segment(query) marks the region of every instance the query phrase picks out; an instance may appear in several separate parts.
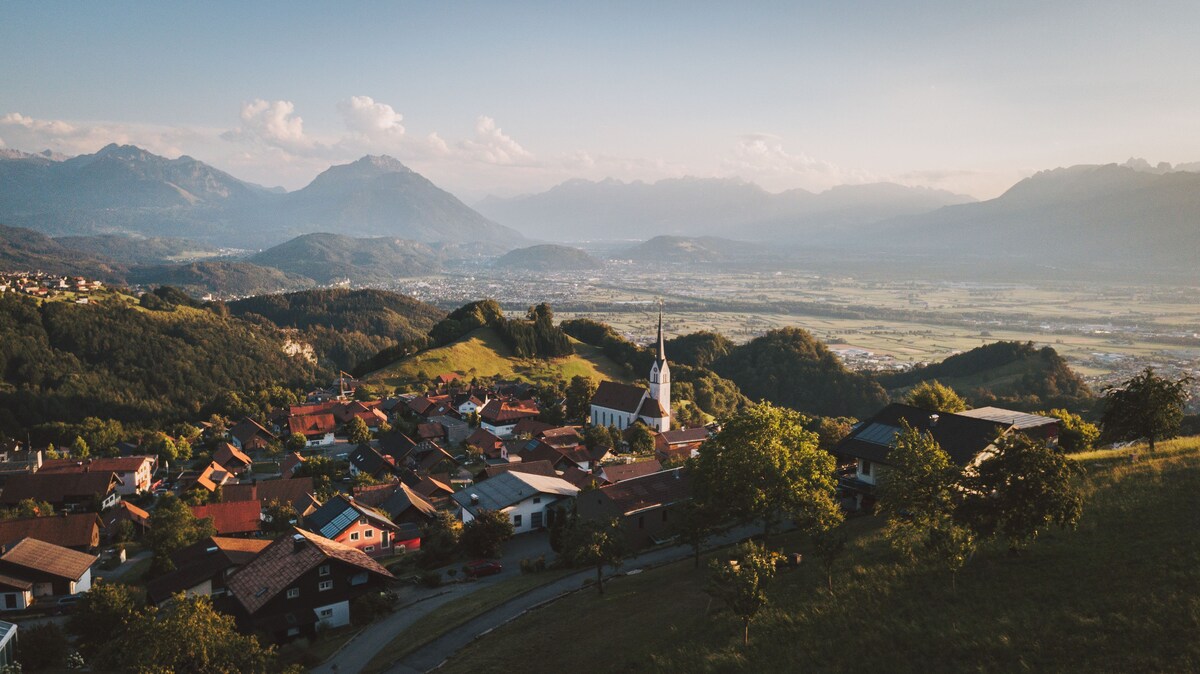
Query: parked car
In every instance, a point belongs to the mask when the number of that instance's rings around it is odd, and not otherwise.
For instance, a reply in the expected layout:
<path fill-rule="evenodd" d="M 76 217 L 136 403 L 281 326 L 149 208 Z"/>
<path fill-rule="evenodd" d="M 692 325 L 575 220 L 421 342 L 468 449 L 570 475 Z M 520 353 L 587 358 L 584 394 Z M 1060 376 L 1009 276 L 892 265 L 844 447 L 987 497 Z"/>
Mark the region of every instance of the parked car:
<path fill-rule="evenodd" d="M 476 560 L 465 565 L 465 575 L 470 578 L 478 578 L 501 573 L 503 569 L 502 565 L 499 561 L 481 560 Z"/>
<path fill-rule="evenodd" d="M 54 614 L 59 615 L 67 614 L 73 611 L 76 606 L 81 599 L 80 595 L 70 595 L 58 599 L 54 607 L 53 612 Z"/>

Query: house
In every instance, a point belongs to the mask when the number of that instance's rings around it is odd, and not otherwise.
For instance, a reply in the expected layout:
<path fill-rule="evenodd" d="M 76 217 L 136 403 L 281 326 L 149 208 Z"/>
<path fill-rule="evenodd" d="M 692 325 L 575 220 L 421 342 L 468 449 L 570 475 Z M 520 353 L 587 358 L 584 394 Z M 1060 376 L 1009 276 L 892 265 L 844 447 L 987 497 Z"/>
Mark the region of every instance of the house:
<path fill-rule="evenodd" d="M 441 424 L 434 422 L 425 422 L 417 425 L 417 430 L 416 435 L 419 440 L 444 440 L 446 436 L 446 429 Z"/>
<path fill-rule="evenodd" d="M 504 446 L 503 440 L 486 429 L 479 428 L 472 435 L 468 437 L 465 443 L 468 447 L 477 451 L 483 455 L 490 458 L 500 458 L 502 450 Z"/>
<path fill-rule="evenodd" d="M 553 447 L 575 447 L 583 444 L 584 440 L 580 432 L 579 427 L 573 426 L 565 426 L 545 429 L 534 435 Z"/>
<path fill-rule="evenodd" d="M 710 433 L 708 429 L 703 427 L 665 431 L 658 433 L 655 437 L 655 444 L 656 456 L 662 463 L 679 462 L 698 456 L 701 445 L 710 438 Z"/>
<path fill-rule="evenodd" d="M 690 482 L 684 468 L 675 468 L 629 479 L 594 490 L 583 492 L 576 501 L 577 512 L 581 518 L 602 520 L 617 518 L 633 549 L 667 541 L 674 535 L 673 528 L 678 507 L 690 498 Z"/>
<path fill-rule="evenodd" d="M 152 580 L 147 585 L 147 595 L 152 603 L 161 604 L 180 592 L 192 595 L 219 597 L 227 593 L 227 579 L 234 571 L 248 563 L 273 542 L 267 539 L 254 539 L 213 536 L 171 553 L 171 557 L 175 570 Z"/>
<path fill-rule="evenodd" d="M 353 497 L 340 494 L 331 499 L 306 518 L 306 527 L 323 537 L 362 551 L 368 555 L 379 556 L 392 553 L 399 527 L 382 513 L 356 501 Z"/>
<path fill-rule="evenodd" d="M 114 508 L 104 511 L 102 518 L 103 530 L 107 538 L 111 540 L 116 535 L 118 525 L 123 521 L 129 521 L 134 527 L 134 531 L 138 534 L 145 534 L 150 529 L 150 514 L 143 509 L 127 501 L 122 500 Z"/>
<path fill-rule="evenodd" d="M 83 460 L 65 459 L 46 460 L 38 472 L 52 473 L 114 472 L 122 480 L 116 491 L 123 496 L 127 496 L 150 490 L 154 474 L 158 466 L 157 456 L 145 455 L 138 456 L 104 457 Z"/>
<path fill-rule="evenodd" d="M 293 477 L 296 472 L 302 464 L 306 461 L 303 456 L 296 452 L 291 452 L 282 459 L 280 463 L 280 470 L 281 478 L 286 479 Z"/>
<path fill-rule="evenodd" d="M 32 591 L 34 582 L 0 573 L 0 611 L 20 611 L 29 608 L 33 603 L 34 599 Z M 10 623 L 0 622 L 0 625 L 9 625 Z"/>
<path fill-rule="evenodd" d="M 279 538 L 228 578 L 228 589 L 232 597 L 230 605 L 243 633 L 262 633 L 275 643 L 301 636 L 314 637 L 319 629 L 337 628 L 351 623 L 351 600 L 365 593 L 379 590 L 393 575 L 361 551 L 297 528 L 292 535 Z"/>
<path fill-rule="evenodd" d="M 556 428 L 552 425 L 538 420 L 532 417 L 527 417 L 519 420 L 514 426 L 511 435 L 514 437 L 525 438 L 542 437 L 543 432 Z"/>
<path fill-rule="evenodd" d="M 200 471 L 193 470 L 185 471 L 179 475 L 176 481 L 176 488 L 180 493 L 194 489 L 202 490 L 212 493 L 234 480 L 233 474 L 215 461 L 212 461 Z"/>
<path fill-rule="evenodd" d="M 957 413 L 958 415 L 997 422 L 1011 426 L 1013 431 L 1022 433 L 1034 439 L 1045 440 L 1052 446 L 1057 446 L 1060 427 L 1060 419 L 994 407 L 981 407 Z"/>
<path fill-rule="evenodd" d="M 555 510 L 551 507 L 574 498 L 579 492 L 579 488 L 560 478 L 509 471 L 495 476 L 466 490 L 454 493 L 452 498 L 460 508 L 460 518 L 465 523 L 472 521 L 481 510 L 501 511 L 509 516 L 516 534 L 531 532 L 553 524 Z"/>
<path fill-rule="evenodd" d="M 89 591 L 92 582 L 91 567 L 99 556 L 69 549 L 32 538 L 25 538 L 8 548 L 0 558 L 0 575 L 31 583 L 32 598 L 60 595 L 73 595 Z"/>
<path fill-rule="evenodd" d="M 662 314 L 660 310 L 658 329 L 657 354 L 649 374 L 649 389 L 610 381 L 601 382 L 590 403 L 590 419 L 593 426 L 613 426 L 621 430 L 626 429 L 639 420 L 653 430 L 660 432 L 670 430 L 671 421 L 670 371 L 665 355 L 665 345 L 662 328 Z"/>
<path fill-rule="evenodd" d="M 101 517 L 94 513 L 81 513 L 75 514 L 61 513 L 63 514 L 37 517 L 20 518 L 0 521 L 0 547 L 8 546 L 24 538 L 32 538 L 82 552 L 88 552 L 98 547 L 100 543 Z"/>
<path fill-rule="evenodd" d="M 458 394 L 452 397 L 452 407 L 464 418 L 482 409 L 487 403 L 489 399 L 488 394 L 483 391 L 474 391 Z"/>
<path fill-rule="evenodd" d="M 348 456 L 349 470 L 352 477 L 365 474 L 377 480 L 388 479 L 396 474 L 397 469 L 390 457 L 385 456 L 367 444 L 361 444 Z"/>
<path fill-rule="evenodd" d="M 291 435 L 303 435 L 306 439 L 306 444 L 309 448 L 334 444 L 335 440 L 334 432 L 337 424 L 332 413 L 319 413 L 310 415 L 292 416 L 288 418 L 288 429 Z"/>
<path fill-rule="evenodd" d="M 521 462 L 548 461 L 558 470 L 563 470 L 569 466 L 574 466 L 586 471 L 591 471 L 593 462 L 591 453 L 584 446 L 556 447 L 548 444 L 542 440 L 535 439 L 528 441 L 520 453 Z"/>
<path fill-rule="evenodd" d="M 460 380 L 463 377 L 457 373 L 450 372 L 437 375 L 434 380 L 434 382 L 438 387 L 446 386 L 452 383 Z"/>
<path fill-rule="evenodd" d="M 218 445 L 213 453 L 212 460 L 229 470 L 234 475 L 242 475 L 250 469 L 253 463 L 252 459 L 231 443 L 227 442 L 218 443 Z"/>
<path fill-rule="evenodd" d="M 230 442 L 236 447 L 245 452 L 267 449 L 277 439 L 276 435 L 257 422 L 250 418 L 246 417 L 229 429 Z"/>
<path fill-rule="evenodd" d="M 480 412 L 480 427 L 501 438 L 511 437 L 519 420 L 533 418 L 539 414 L 539 410 L 535 402 L 531 400 L 509 400 L 493 399 L 486 404 Z"/>
<path fill-rule="evenodd" d="M 43 473 L 11 476 L 5 483 L 0 493 L 0 506 L 11 507 L 26 499 L 32 499 L 48 502 L 57 511 L 80 512 L 97 512 L 114 505 L 121 499 L 117 490 L 120 485 L 120 478 L 114 472 L 86 471 L 85 472 Z"/>
<path fill-rule="evenodd" d="M 436 516 L 437 508 L 429 501 L 403 482 L 361 487 L 354 490 L 355 502 L 382 511 L 396 524 L 409 523 L 422 527 Z"/>
<path fill-rule="evenodd" d="M 486 466 L 475 478 L 477 483 L 503 473 L 512 471 L 552 477 L 560 477 L 550 460 L 538 460 L 536 461 L 523 461 Z"/>
<path fill-rule="evenodd" d="M 440 465 L 457 466 L 457 462 L 451 454 L 434 441 L 428 440 L 417 444 L 404 460 L 406 465 L 409 469 L 419 472 L 431 472 Z"/>
<path fill-rule="evenodd" d="M 472 434 L 473 430 L 468 423 L 459 418 L 447 415 L 429 417 L 429 422 L 439 424 L 444 430 L 443 440 L 451 446 L 458 446 Z"/>
<path fill-rule="evenodd" d="M 873 505 L 880 473 L 889 466 L 887 457 L 903 423 L 922 433 L 928 432 L 958 467 L 963 468 L 979 461 L 993 449 L 998 439 L 1013 432 L 1023 432 L 1022 428 L 1031 430 L 1045 438 L 1057 437 L 1057 427 L 1052 431 L 1048 429 L 1051 423 L 1057 425 L 1057 419 L 986 407 L 978 416 L 966 414 L 937 413 L 905 404 L 893 403 L 859 424 L 833 450 L 841 459 L 854 461 L 854 474 L 841 477 L 838 485 L 843 496 L 853 499 L 855 509 Z"/>
<path fill-rule="evenodd" d="M 264 508 L 277 501 L 291 504 L 298 514 L 303 516 L 320 505 L 314 499 L 314 486 L 312 477 L 266 480 L 234 485 L 228 485 L 222 489 L 222 502 L 253 501 L 261 503 Z"/>
<path fill-rule="evenodd" d="M 259 501 L 242 500 L 244 501 L 225 501 L 190 507 L 197 519 L 211 519 L 217 534 L 223 536 L 252 536 L 261 532 L 263 503 Z"/>
<path fill-rule="evenodd" d="M 598 474 L 605 482 L 614 484 L 627 480 L 655 473 L 662 469 L 661 463 L 655 459 L 603 466 L 598 470 Z"/>

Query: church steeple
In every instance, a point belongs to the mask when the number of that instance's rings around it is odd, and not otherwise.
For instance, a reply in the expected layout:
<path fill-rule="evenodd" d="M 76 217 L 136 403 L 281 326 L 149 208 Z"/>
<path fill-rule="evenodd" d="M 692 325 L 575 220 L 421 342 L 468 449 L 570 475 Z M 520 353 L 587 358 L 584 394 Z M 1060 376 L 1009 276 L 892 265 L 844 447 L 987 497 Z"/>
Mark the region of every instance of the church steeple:
<path fill-rule="evenodd" d="M 665 342 L 662 324 L 663 316 L 661 299 L 658 324 L 657 345 L 656 357 L 649 374 L 649 397 L 657 401 L 667 416 L 665 427 L 656 429 L 660 431 L 669 430 L 669 420 L 671 412 L 670 373 L 665 354 Z"/>

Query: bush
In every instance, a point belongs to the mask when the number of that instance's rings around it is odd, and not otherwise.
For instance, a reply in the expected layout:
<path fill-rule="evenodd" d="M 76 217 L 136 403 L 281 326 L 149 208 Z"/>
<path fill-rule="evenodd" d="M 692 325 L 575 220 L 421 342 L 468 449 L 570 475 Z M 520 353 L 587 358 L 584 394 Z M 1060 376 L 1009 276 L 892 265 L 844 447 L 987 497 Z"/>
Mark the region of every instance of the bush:
<path fill-rule="evenodd" d="M 436 571 L 427 571 L 421 575 L 421 581 L 424 586 L 431 588 L 436 588 L 441 586 L 443 582 L 441 573 Z"/>
<path fill-rule="evenodd" d="M 58 624 L 47 623 L 27 629 L 22 629 L 18 644 L 18 658 L 28 670 L 36 670 L 63 667 L 66 663 L 69 645 L 66 634 Z"/>
<path fill-rule="evenodd" d="M 351 613 L 354 624 L 359 625 L 365 625 L 391 613 L 397 601 L 397 597 L 389 591 L 367 593 L 351 601 Z"/>

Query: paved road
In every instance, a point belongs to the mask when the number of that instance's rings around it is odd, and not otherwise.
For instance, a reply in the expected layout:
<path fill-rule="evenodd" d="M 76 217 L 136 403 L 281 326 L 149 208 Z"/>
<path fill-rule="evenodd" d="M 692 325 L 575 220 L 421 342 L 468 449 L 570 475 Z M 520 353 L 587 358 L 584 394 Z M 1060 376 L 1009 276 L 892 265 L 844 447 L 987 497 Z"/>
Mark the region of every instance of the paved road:
<path fill-rule="evenodd" d="M 435 668 L 484 633 L 500 626 L 531 608 L 582 587 L 583 581 L 595 579 L 595 569 L 589 569 L 570 575 L 517 597 L 484 613 L 457 629 L 442 636 L 397 662 L 388 670 L 389 674 L 419 674 Z M 621 568 L 616 571 L 606 569 L 607 578 L 636 569 L 686 559 L 692 555 L 692 549 L 685 545 L 651 551 L 625 561 Z M 710 541 L 707 548 L 713 548 L 737 542 L 761 532 L 761 527 L 746 526 L 736 528 Z"/>
<path fill-rule="evenodd" d="M 403 588 L 399 594 L 402 607 L 387 617 L 368 626 L 326 662 L 310 671 L 320 674 L 333 674 L 336 663 L 338 674 L 358 674 L 376 654 L 384 650 L 396 636 L 446 603 L 512 577 L 520 575 L 520 561 L 545 554 L 549 563 L 555 555 L 549 548 L 548 533 L 542 532 L 520 535 L 507 543 L 502 559 L 503 571 L 499 574 L 468 583 L 451 584 L 442 588 Z"/>

